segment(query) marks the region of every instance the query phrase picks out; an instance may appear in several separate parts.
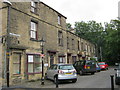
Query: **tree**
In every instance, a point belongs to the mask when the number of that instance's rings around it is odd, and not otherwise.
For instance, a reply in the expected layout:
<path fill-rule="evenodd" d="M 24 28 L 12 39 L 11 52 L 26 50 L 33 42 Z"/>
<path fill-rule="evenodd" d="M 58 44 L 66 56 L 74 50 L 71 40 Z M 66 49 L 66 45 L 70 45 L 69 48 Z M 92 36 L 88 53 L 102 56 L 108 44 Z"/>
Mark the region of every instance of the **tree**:
<path fill-rule="evenodd" d="M 69 23 L 67 23 L 66 26 L 68 30 L 72 28 L 72 25 Z"/>
<path fill-rule="evenodd" d="M 105 33 L 106 31 L 105 38 L 104 53 L 105 54 L 103 54 L 107 61 L 107 58 L 111 64 L 115 63 L 116 62 L 120 62 L 119 58 L 120 52 L 119 53 L 120 49 L 120 46 L 119 48 L 120 44 L 120 28 L 119 24 L 120 26 L 120 21 L 118 20 L 111 20 L 111 22 L 109 23 L 105 23 Z"/>
<path fill-rule="evenodd" d="M 96 49 L 98 49 L 97 52 L 98 50 L 98 54 L 97 55 L 99 59 L 100 57 L 100 53 L 99 55 L 100 51 L 99 53 L 100 49 L 101 45 L 102 46 L 104 39 L 103 33 L 104 29 L 101 23 L 97 23 L 96 21 L 90 21 L 86 22 L 82 21 L 80 22 L 75 22 L 75 26 L 76 34 L 81 37 L 85 39 L 90 41 L 96 45 Z"/>

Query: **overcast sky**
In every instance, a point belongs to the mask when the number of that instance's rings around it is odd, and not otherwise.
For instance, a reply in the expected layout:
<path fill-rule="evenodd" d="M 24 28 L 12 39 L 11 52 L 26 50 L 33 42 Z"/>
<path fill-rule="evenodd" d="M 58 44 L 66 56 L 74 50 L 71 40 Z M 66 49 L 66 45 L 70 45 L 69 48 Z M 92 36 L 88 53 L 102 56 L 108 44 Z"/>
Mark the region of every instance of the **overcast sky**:
<path fill-rule="evenodd" d="M 45 3 L 49 6 L 53 8 L 62 14 L 67 17 L 67 23 L 71 23 L 73 26 L 74 22 L 79 21 L 85 21 L 94 20 L 98 22 L 108 22 L 112 19 L 116 19 L 118 16 L 118 3 L 120 0 L 40 0 Z"/>

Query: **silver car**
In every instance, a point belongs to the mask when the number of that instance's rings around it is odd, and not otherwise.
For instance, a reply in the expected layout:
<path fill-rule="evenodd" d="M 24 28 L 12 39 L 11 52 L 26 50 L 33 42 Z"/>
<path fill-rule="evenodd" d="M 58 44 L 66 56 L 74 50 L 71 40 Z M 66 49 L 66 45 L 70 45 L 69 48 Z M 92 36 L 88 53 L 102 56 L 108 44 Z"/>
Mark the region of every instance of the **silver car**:
<path fill-rule="evenodd" d="M 77 80 L 77 76 L 76 71 L 72 64 L 53 64 L 53 66 L 52 64 L 48 70 L 47 70 L 46 74 L 46 78 L 49 79 L 54 80 L 54 83 L 56 83 L 56 76 L 58 73 L 58 82 L 63 81 L 72 81 L 74 84 Z"/>

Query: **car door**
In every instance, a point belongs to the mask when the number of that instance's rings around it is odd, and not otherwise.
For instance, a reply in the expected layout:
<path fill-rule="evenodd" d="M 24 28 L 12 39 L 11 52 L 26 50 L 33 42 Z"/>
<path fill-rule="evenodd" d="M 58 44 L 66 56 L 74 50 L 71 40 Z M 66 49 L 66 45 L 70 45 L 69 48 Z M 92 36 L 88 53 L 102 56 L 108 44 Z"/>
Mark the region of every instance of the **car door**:
<path fill-rule="evenodd" d="M 54 65 L 51 65 L 47 71 L 47 78 L 52 79 L 51 76 L 52 78 L 52 73 L 51 73 L 53 70 Z"/>
<path fill-rule="evenodd" d="M 58 73 L 58 65 L 54 65 L 51 71 L 51 76 L 52 80 L 54 80 L 54 76 Z"/>
<path fill-rule="evenodd" d="M 78 62 L 75 62 L 73 65 L 77 72 L 78 72 L 78 64 L 77 66 Z"/>

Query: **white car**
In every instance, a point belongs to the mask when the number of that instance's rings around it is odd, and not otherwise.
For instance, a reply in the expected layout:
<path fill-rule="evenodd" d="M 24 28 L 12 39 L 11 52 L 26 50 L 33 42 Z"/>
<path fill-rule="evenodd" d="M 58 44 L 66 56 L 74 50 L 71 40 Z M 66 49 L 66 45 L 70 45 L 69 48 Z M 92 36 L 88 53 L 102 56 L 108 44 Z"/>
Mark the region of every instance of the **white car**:
<path fill-rule="evenodd" d="M 77 80 L 77 76 L 76 71 L 72 64 L 53 64 L 53 66 L 52 64 L 48 70 L 47 70 L 46 74 L 45 74 L 47 79 L 55 80 L 54 81 L 55 84 L 56 82 L 56 75 L 58 75 L 58 82 L 63 81 L 72 81 L 74 84 Z"/>
<path fill-rule="evenodd" d="M 116 70 L 115 77 L 115 83 L 116 85 L 120 85 L 120 64 L 118 64 L 118 68 L 114 69 Z"/>

